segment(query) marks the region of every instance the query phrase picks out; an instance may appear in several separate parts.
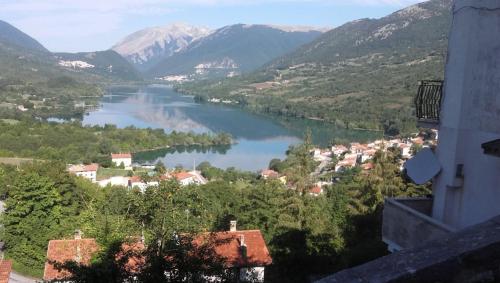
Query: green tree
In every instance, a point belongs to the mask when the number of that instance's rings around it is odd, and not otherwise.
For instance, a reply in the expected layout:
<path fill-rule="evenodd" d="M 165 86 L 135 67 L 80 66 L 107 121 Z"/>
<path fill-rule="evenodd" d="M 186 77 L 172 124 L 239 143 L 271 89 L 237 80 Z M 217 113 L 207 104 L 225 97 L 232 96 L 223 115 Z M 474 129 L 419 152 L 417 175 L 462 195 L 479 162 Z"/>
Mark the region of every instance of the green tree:
<path fill-rule="evenodd" d="M 45 258 L 45 253 L 47 246 L 49 240 L 61 236 L 60 226 L 62 221 L 67 220 L 63 214 L 62 199 L 56 188 L 54 183 L 48 178 L 32 172 L 21 172 L 9 191 L 9 196 L 6 201 L 6 209 L 3 219 L 4 230 L 3 231 L 3 238 L 8 257 L 13 258 L 16 262 L 24 268 L 38 272 L 42 269 Z"/>

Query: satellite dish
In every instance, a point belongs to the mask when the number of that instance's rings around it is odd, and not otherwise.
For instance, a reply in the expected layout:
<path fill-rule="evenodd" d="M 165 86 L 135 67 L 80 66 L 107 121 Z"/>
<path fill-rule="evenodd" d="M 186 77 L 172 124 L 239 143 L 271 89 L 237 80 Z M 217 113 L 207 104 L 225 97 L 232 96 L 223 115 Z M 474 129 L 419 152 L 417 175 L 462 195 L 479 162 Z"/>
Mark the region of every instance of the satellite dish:
<path fill-rule="evenodd" d="M 420 151 L 411 159 L 407 161 L 404 165 L 408 175 L 415 183 L 420 185 L 425 183 L 429 181 L 434 177 L 439 174 L 441 170 L 441 166 L 438 160 L 433 152 L 430 148 L 425 148 Z"/>

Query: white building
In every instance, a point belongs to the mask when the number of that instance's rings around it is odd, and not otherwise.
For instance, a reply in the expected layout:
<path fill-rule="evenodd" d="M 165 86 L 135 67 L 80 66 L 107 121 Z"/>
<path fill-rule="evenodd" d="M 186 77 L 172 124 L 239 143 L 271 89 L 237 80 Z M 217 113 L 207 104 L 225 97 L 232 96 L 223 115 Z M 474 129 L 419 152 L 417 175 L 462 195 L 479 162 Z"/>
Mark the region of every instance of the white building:
<path fill-rule="evenodd" d="M 92 182 L 96 182 L 97 178 L 97 172 L 99 168 L 99 164 L 95 164 L 83 165 L 84 164 L 76 165 L 71 165 L 67 168 L 69 172 L 78 176 L 83 177 L 92 181 Z"/>
<path fill-rule="evenodd" d="M 129 178 L 128 179 L 128 187 L 131 188 L 138 188 L 143 194 L 148 187 L 158 186 L 160 182 L 156 181 L 149 181 L 147 182 L 143 180 L 142 179 L 140 176 L 134 176 Z"/>
<path fill-rule="evenodd" d="M 99 186 L 101 187 L 105 187 L 109 185 L 114 186 L 122 186 L 127 187 L 129 183 L 129 177 L 119 176 L 115 176 L 110 178 L 98 181 Z"/>
<path fill-rule="evenodd" d="M 434 180 L 433 190 L 434 196 L 433 217 L 455 228 L 462 228 L 485 221 L 494 216 L 500 214 L 500 158 L 485 154 L 481 145 L 500 138 L 500 53 L 500 1 L 496 0 L 467 1 L 460 0 L 455 2 L 453 25 L 449 39 L 448 60 L 446 67 L 444 92 L 439 129 L 439 142 L 436 153 L 442 168 L 441 172 Z"/>
<path fill-rule="evenodd" d="M 199 172 L 195 171 L 190 171 L 192 172 L 181 172 L 175 173 L 172 175 L 182 186 L 186 186 L 194 184 L 197 185 L 202 185 L 207 183 L 207 181 Z"/>
<path fill-rule="evenodd" d="M 115 166 L 119 166 L 122 164 L 123 164 L 125 168 L 131 168 L 132 164 L 132 155 L 129 153 L 118 153 L 116 154 L 111 154 L 112 162 L 113 162 Z"/>
<path fill-rule="evenodd" d="M 441 85 L 434 82 L 422 82 L 420 89 L 417 99 L 417 116 L 420 124 L 439 129 L 439 142 L 434 153 L 429 149 L 422 150 L 404 166 L 413 180 L 421 179 L 421 183 L 433 179 L 433 197 L 416 199 L 387 199 L 384 209 L 383 239 L 392 250 L 413 247 L 425 241 L 439 238 L 446 234 L 486 221 L 500 214 L 500 55 L 500 0 L 455 0 L 453 8 L 453 20 L 449 40 L 442 101 L 433 94 L 440 93 Z"/>

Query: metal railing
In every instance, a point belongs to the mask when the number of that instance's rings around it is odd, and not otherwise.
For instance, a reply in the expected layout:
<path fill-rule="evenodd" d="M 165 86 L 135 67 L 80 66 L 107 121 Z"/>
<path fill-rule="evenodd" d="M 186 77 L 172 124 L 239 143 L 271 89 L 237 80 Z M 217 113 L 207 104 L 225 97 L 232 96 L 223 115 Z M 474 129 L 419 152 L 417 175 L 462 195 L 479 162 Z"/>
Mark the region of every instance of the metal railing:
<path fill-rule="evenodd" d="M 440 119 L 441 102 L 443 95 L 443 81 L 435 80 L 427 80 L 423 81 L 420 81 L 418 91 L 414 101 L 416 109 L 416 115 L 418 120 L 420 121 L 438 123 Z"/>

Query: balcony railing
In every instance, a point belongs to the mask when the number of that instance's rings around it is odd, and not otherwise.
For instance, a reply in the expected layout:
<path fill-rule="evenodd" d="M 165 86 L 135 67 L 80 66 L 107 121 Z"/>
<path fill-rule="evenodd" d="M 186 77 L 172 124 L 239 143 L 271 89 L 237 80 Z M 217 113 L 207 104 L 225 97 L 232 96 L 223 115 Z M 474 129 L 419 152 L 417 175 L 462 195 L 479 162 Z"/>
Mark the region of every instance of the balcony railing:
<path fill-rule="evenodd" d="M 414 100 L 416 109 L 416 115 L 419 123 L 438 124 L 440 119 L 441 102 L 443 95 L 443 81 L 439 81 L 435 80 L 431 81 L 427 80 L 425 81 L 420 81 L 418 90 L 417 95 Z"/>

